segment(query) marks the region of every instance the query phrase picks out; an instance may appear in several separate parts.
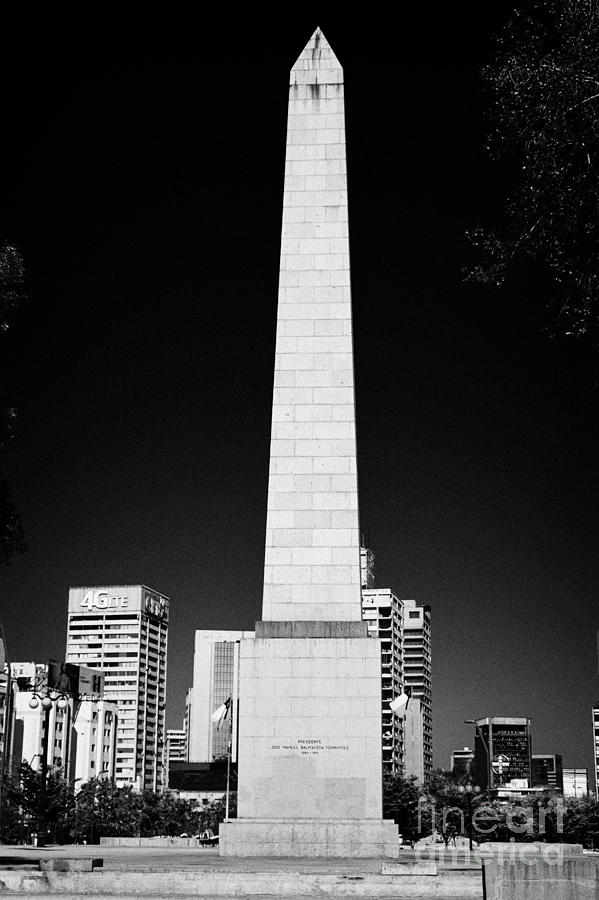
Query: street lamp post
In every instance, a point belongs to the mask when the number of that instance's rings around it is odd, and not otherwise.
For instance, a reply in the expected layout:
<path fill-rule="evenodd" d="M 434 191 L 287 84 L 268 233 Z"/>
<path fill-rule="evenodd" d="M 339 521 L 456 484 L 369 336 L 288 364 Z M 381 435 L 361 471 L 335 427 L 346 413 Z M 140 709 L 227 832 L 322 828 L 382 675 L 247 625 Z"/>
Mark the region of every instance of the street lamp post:
<path fill-rule="evenodd" d="M 64 694 L 53 696 L 50 691 L 42 696 L 35 690 L 29 702 L 30 708 L 36 709 L 41 705 L 44 712 L 41 761 L 40 818 L 44 828 L 44 835 L 41 842 L 38 834 L 38 846 L 44 846 L 46 827 L 47 789 L 50 712 L 54 704 L 61 710 L 65 710 L 68 706 L 69 701 Z"/>
<path fill-rule="evenodd" d="M 473 793 L 475 794 L 480 792 L 480 787 L 477 785 L 473 785 L 471 781 L 469 781 L 464 785 L 459 785 L 458 789 L 460 793 L 464 794 L 467 804 L 468 831 L 469 843 L 469 850 L 473 851 L 472 832 L 473 817 L 472 812 L 472 805 Z"/>

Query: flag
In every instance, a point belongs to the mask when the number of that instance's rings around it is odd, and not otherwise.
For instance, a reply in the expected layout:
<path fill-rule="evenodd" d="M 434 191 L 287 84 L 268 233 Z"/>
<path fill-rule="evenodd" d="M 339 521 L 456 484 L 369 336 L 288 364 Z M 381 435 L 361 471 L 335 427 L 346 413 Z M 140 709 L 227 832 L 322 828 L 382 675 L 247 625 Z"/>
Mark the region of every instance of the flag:
<path fill-rule="evenodd" d="M 211 721 L 217 725 L 217 728 L 220 728 L 225 719 L 229 716 L 232 703 L 232 697 L 230 696 L 219 708 L 212 713 L 211 717 Z"/>

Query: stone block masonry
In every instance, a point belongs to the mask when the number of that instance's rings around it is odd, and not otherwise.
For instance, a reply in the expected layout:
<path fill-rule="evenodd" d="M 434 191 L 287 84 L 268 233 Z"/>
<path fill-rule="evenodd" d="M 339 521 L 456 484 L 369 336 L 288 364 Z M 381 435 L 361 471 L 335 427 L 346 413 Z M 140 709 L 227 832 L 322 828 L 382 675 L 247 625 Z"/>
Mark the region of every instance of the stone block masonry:
<path fill-rule="evenodd" d="M 358 857 L 398 857 L 397 827 L 382 819 L 381 693 L 379 640 L 369 638 L 361 616 L 360 560 L 352 333 L 342 68 L 321 32 L 317 30 L 291 70 L 267 515 L 262 622 L 256 623 L 255 639 L 241 641 L 238 752 L 238 818 L 221 825 L 219 851 L 223 856 Z"/>
<path fill-rule="evenodd" d="M 359 541 L 352 333 L 343 84 L 342 68 L 320 31 L 316 32 L 291 71 L 277 330 L 266 537 L 263 620 L 360 620 Z"/>

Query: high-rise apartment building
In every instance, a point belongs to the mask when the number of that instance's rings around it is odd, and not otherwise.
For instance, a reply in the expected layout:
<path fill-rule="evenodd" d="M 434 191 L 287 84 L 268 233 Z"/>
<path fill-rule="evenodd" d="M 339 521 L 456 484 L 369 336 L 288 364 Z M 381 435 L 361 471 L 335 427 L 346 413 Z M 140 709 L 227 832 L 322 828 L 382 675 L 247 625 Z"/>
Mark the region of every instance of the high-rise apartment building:
<path fill-rule="evenodd" d="M 187 733 L 185 729 L 167 729 L 166 746 L 166 753 L 167 765 L 173 762 L 183 762 L 187 761 Z"/>
<path fill-rule="evenodd" d="M 383 769 L 385 773 L 399 773 L 404 771 L 404 720 L 391 711 L 389 704 L 403 692 L 402 645 L 403 608 L 400 599 L 389 589 L 366 589 L 362 588 L 362 617 L 368 626 L 368 634 L 381 640 L 382 713 L 382 729 Z"/>
<path fill-rule="evenodd" d="M 563 794 L 563 764 L 561 754 L 532 754 L 531 770 L 532 774 L 532 787 L 543 787 Z"/>
<path fill-rule="evenodd" d="M 475 752 L 475 764 L 477 780 L 482 790 L 489 788 L 489 777 L 492 789 L 506 785 L 513 781 L 524 782 L 526 787 L 530 787 L 532 778 L 531 741 L 531 719 L 523 717 L 518 718 L 502 717 L 485 717 L 476 720 Z"/>
<path fill-rule="evenodd" d="M 433 764 L 432 729 L 431 640 L 431 611 L 429 605 L 420 605 L 414 600 L 403 600 L 403 633 L 402 646 L 404 689 L 409 696 L 420 701 L 422 717 L 424 777 L 428 778 L 432 772 Z"/>
<path fill-rule="evenodd" d="M 237 725 L 240 640 L 254 638 L 254 631 L 198 630 L 195 634 L 193 685 L 187 695 L 188 761 L 194 763 L 215 761 L 227 756 L 230 742 L 232 762 L 237 760 Z M 213 714 L 231 698 L 231 708 L 221 723 L 213 721 Z"/>
<path fill-rule="evenodd" d="M 369 634 L 381 641 L 382 725 L 383 772 L 402 773 L 406 776 L 414 775 L 421 784 L 432 773 L 432 714 L 431 691 L 430 608 L 416 605 L 415 601 L 402 601 L 390 588 L 374 588 L 374 553 L 369 549 L 360 547 L 362 601 L 362 618 L 367 624 Z M 399 714 L 393 712 L 388 705 L 404 691 L 410 698 Z M 407 658 L 410 665 L 404 666 Z"/>
<path fill-rule="evenodd" d="M 157 591 L 138 585 L 72 587 L 69 592 L 66 660 L 92 667 L 101 671 L 104 677 L 104 698 L 117 704 L 118 712 L 115 777 L 118 786 L 133 785 L 137 790 L 148 789 L 160 792 L 166 785 L 164 767 L 165 745 L 165 716 L 169 599 Z"/>

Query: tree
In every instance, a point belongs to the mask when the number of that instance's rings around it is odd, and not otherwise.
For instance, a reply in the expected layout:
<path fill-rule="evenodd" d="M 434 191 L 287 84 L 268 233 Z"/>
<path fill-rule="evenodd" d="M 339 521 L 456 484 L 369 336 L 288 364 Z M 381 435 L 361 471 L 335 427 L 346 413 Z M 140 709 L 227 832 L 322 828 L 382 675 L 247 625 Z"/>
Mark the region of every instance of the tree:
<path fill-rule="evenodd" d="M 214 834 L 218 834 L 220 825 L 224 820 L 226 815 L 226 800 L 224 796 L 201 806 L 199 810 L 198 832 L 200 832 L 210 828 Z M 229 818 L 234 818 L 237 814 L 237 792 L 231 791 L 229 798 Z"/>
<path fill-rule="evenodd" d="M 599 847 L 599 805 L 593 797 L 570 800 L 564 818 L 564 826 L 563 841 L 574 843 L 579 843 L 586 847 L 594 849 Z"/>
<path fill-rule="evenodd" d="M 170 793 L 158 794 L 147 790 L 143 792 L 142 798 L 139 824 L 141 836 L 165 835 L 170 836 L 175 836 L 183 834 L 196 834 L 199 827 L 199 815 L 190 801 L 183 800 Z"/>
<path fill-rule="evenodd" d="M 76 797 L 76 819 L 73 823 L 73 828 L 77 831 L 77 835 L 85 835 L 88 843 L 98 843 L 100 836 L 133 836 L 139 834 L 142 805 L 142 797 L 133 790 L 132 786 L 118 787 L 108 780 L 93 779 L 82 786 Z"/>
<path fill-rule="evenodd" d="M 6 332 L 9 328 L 15 311 L 19 303 L 24 297 L 23 287 L 24 277 L 23 261 L 16 247 L 0 237 L 0 332 Z M 0 472 L 0 561 L 7 564 L 15 553 L 23 552 L 25 548 L 22 526 L 11 497 L 10 487 Z M 15 407 L 3 396 L 0 400 L 0 453 L 13 437 L 13 429 L 16 412 Z"/>
<path fill-rule="evenodd" d="M 483 79 L 491 95 L 490 126 L 487 148 L 493 158 L 505 157 L 517 163 L 519 170 L 516 187 L 507 198 L 505 224 L 493 231 L 478 227 L 469 236 L 479 252 L 479 260 L 468 272 L 469 279 L 499 286 L 520 263 L 539 265 L 538 273 L 546 272 L 551 285 L 548 305 L 550 312 L 547 330 L 551 336 L 567 335 L 586 339 L 595 347 L 599 346 L 599 77 L 599 0 L 528 0 L 523 10 L 517 10 L 497 40 L 495 59 L 482 71 Z"/>
<path fill-rule="evenodd" d="M 64 840 L 69 836 L 71 820 L 75 809 L 75 801 L 72 787 L 63 776 L 62 770 L 51 767 L 47 773 L 45 795 L 43 791 L 42 773 L 34 770 L 28 763 L 22 762 L 19 773 L 19 784 L 10 786 L 8 793 L 11 805 L 20 808 L 23 822 L 30 833 L 37 833 L 53 840 Z"/>
<path fill-rule="evenodd" d="M 420 791 L 415 776 L 405 777 L 399 774 L 386 774 L 383 781 L 383 812 L 384 818 L 393 819 L 404 839 L 415 841 L 431 833 L 431 810 L 425 799 L 421 797 Z"/>

